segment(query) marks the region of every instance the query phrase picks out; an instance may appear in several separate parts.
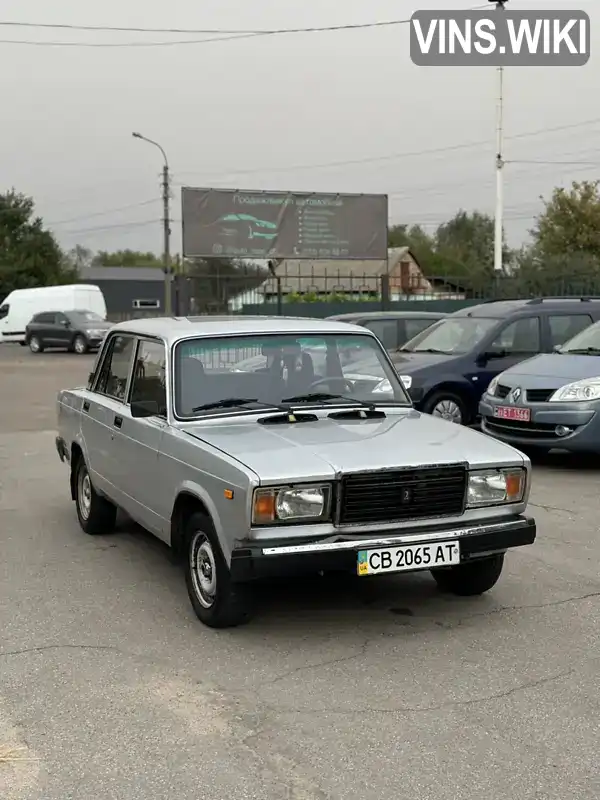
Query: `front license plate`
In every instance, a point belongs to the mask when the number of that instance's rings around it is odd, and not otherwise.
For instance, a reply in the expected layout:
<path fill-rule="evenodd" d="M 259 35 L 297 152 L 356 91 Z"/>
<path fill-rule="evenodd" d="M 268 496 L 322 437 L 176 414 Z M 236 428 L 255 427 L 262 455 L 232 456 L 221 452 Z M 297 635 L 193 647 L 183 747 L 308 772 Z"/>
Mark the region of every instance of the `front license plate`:
<path fill-rule="evenodd" d="M 455 565 L 460 563 L 460 549 L 458 541 L 451 542 L 441 542 L 433 544 L 409 545 L 397 546 L 399 547 L 358 551 L 357 571 L 359 576 L 380 574 L 390 572 L 413 571 L 421 569 L 429 569 Z"/>
<path fill-rule="evenodd" d="M 494 416 L 498 418 L 518 421 L 529 422 L 531 418 L 531 409 L 527 408 L 513 407 L 498 407 L 494 409 Z"/>

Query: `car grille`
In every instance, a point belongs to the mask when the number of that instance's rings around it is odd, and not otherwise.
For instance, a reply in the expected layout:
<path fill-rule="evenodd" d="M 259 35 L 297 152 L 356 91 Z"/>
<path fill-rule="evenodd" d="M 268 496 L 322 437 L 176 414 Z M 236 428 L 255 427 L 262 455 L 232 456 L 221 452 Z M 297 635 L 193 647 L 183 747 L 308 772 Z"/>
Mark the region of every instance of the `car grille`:
<path fill-rule="evenodd" d="M 518 436 L 522 439 L 527 439 L 533 441 L 536 439 L 554 439 L 558 440 L 565 437 L 558 437 L 556 433 L 556 423 L 550 424 L 546 423 L 528 422 L 495 418 L 489 417 L 484 418 L 486 432 L 500 435 L 505 434 Z M 575 432 L 579 426 L 569 425 L 570 429 Z"/>
<path fill-rule="evenodd" d="M 467 471 L 464 464 L 440 467 L 428 467 L 416 469 L 403 469 L 354 474 L 343 476 L 338 511 L 338 524 L 368 524 L 460 515 L 464 512 L 467 482 Z"/>
<path fill-rule="evenodd" d="M 556 390 L 540 389 L 528 389 L 526 395 L 527 393 L 527 401 L 534 403 L 540 403 L 547 402 L 554 392 Z"/>
<path fill-rule="evenodd" d="M 499 398 L 502 399 L 506 398 L 510 391 L 511 391 L 511 387 L 506 386 L 501 384 L 498 384 L 495 395 Z"/>

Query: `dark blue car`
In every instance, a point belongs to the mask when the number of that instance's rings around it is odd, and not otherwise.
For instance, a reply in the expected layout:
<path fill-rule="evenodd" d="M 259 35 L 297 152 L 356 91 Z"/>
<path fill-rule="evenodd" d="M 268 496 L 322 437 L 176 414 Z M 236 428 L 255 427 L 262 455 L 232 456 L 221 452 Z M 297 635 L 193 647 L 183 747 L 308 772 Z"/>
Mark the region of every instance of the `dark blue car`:
<path fill-rule="evenodd" d="M 549 353 L 600 318 L 600 300 L 591 298 L 535 298 L 537 299 L 489 302 L 463 309 L 434 324 L 390 355 L 418 410 L 461 424 L 471 424 L 477 419 L 479 401 L 494 377 L 520 362 L 541 353 Z"/>

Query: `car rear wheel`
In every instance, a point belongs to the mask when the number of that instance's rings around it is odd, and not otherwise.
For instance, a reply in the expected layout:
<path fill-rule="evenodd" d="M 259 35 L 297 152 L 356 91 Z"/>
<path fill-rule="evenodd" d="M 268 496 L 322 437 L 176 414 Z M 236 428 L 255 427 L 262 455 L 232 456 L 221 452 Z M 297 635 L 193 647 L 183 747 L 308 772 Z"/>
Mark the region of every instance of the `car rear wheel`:
<path fill-rule="evenodd" d="M 498 581 L 502 572 L 504 561 L 504 554 L 499 554 L 494 556 L 475 560 L 471 562 L 444 569 L 430 571 L 440 589 L 445 592 L 464 597 L 481 595 L 491 589 Z"/>
<path fill-rule="evenodd" d="M 36 354 L 44 351 L 44 346 L 42 341 L 37 335 L 32 335 L 29 339 L 29 347 L 31 352 Z"/>
<path fill-rule="evenodd" d="M 111 502 L 97 494 L 94 489 L 84 458 L 80 457 L 74 467 L 75 471 L 75 499 L 78 518 L 81 527 L 85 533 L 92 535 L 106 534 L 113 531 L 116 523 L 117 509 Z"/>
<path fill-rule="evenodd" d="M 213 628 L 224 628 L 237 626 L 249 621 L 252 615 L 251 592 L 249 585 L 233 583 L 219 544 L 213 524 L 209 517 L 202 513 L 196 512 L 190 516 L 186 526 L 186 540 L 185 577 L 188 592 L 192 606 L 198 618 L 206 625 Z"/>
<path fill-rule="evenodd" d="M 468 412 L 465 401 L 458 395 L 450 392 L 441 391 L 433 394 L 424 402 L 423 411 L 427 414 L 438 417 L 457 424 L 466 424 L 468 421 Z"/>
<path fill-rule="evenodd" d="M 72 348 L 75 353 L 79 355 L 82 355 L 87 353 L 89 349 L 88 343 L 84 336 L 78 334 L 73 341 Z"/>

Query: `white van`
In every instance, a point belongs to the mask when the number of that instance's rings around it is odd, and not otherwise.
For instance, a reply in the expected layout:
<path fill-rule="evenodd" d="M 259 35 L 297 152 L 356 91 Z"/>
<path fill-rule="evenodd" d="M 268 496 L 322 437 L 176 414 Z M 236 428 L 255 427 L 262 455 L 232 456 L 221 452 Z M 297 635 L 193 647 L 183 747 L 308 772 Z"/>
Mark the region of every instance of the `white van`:
<path fill-rule="evenodd" d="M 25 328 L 35 314 L 47 311 L 87 310 L 96 312 L 105 320 L 107 313 L 105 299 L 99 287 L 91 284 L 75 284 L 14 290 L 0 303 L 0 342 L 16 342 L 25 345 Z"/>

